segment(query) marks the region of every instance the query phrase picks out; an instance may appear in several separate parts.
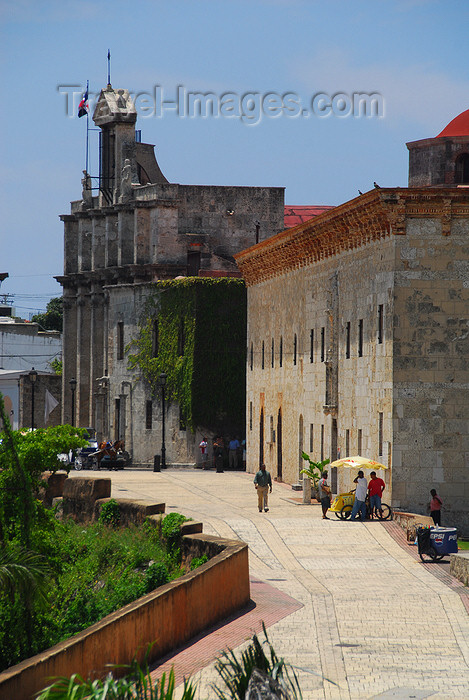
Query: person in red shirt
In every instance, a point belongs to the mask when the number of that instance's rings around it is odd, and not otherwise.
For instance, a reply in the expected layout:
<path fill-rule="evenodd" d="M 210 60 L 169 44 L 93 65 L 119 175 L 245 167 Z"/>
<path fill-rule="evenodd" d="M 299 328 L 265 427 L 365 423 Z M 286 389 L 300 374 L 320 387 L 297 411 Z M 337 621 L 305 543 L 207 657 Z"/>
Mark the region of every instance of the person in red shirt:
<path fill-rule="evenodd" d="M 381 497 L 385 487 L 384 481 L 376 476 L 376 472 L 370 472 L 370 481 L 368 484 L 368 490 L 370 505 L 371 517 L 379 511 L 382 515 L 381 501 Z"/>

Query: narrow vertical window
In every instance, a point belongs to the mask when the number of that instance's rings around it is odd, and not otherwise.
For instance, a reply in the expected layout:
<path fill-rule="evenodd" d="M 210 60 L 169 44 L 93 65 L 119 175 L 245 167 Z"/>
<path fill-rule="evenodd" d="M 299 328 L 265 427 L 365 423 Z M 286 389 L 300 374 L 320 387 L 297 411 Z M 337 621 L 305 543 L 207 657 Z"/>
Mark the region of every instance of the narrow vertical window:
<path fill-rule="evenodd" d="M 348 429 L 346 429 L 345 434 L 345 457 L 350 456 L 350 430 Z"/>
<path fill-rule="evenodd" d="M 279 357 L 279 366 L 282 367 L 283 363 L 283 337 L 280 338 Z"/>
<path fill-rule="evenodd" d="M 325 460 L 324 459 L 324 425 L 321 425 L 321 440 L 320 449 L 321 461 Z"/>
<path fill-rule="evenodd" d="M 384 328 L 384 308 L 383 304 L 382 304 L 378 306 L 378 344 L 382 344 L 383 342 Z"/>
<path fill-rule="evenodd" d="M 270 442 L 273 443 L 275 442 L 274 425 L 273 420 L 273 416 L 270 416 Z"/>
<path fill-rule="evenodd" d="M 297 363 L 297 336 L 295 333 L 294 337 L 293 354 L 293 364 L 296 365 Z"/>
<path fill-rule="evenodd" d="M 358 442 L 357 450 L 359 455 L 361 455 L 362 451 L 362 429 L 358 429 L 358 438 L 357 442 Z"/>
<path fill-rule="evenodd" d="M 359 319 L 358 332 L 358 356 L 361 357 L 363 356 L 363 319 Z"/>
<path fill-rule="evenodd" d="M 346 359 L 350 359 L 351 343 L 351 323 L 347 321 L 346 328 Z"/>
<path fill-rule="evenodd" d="M 146 403 L 146 429 L 151 431 L 152 427 L 152 422 L 153 404 L 151 400 L 147 400 Z"/>
<path fill-rule="evenodd" d="M 253 343 L 251 343 L 250 350 L 250 369 L 252 372 L 253 368 Z"/>
<path fill-rule="evenodd" d="M 272 337 L 271 346 L 271 367 L 274 368 L 274 340 Z"/>
<path fill-rule="evenodd" d="M 262 344 L 262 348 L 261 363 L 261 368 L 264 369 L 265 365 L 265 344 L 263 340 Z"/>
<path fill-rule="evenodd" d="M 117 323 L 117 360 L 124 360 L 124 324 L 122 320 Z"/>
<path fill-rule="evenodd" d="M 378 455 L 381 456 L 383 455 L 383 412 L 379 412 L 378 415 Z"/>
<path fill-rule="evenodd" d="M 325 329 L 323 326 L 321 329 L 321 362 L 325 362 Z"/>
<path fill-rule="evenodd" d="M 152 327 L 152 357 L 157 357 L 159 353 L 159 326 L 158 319 L 154 319 Z"/>
<path fill-rule="evenodd" d="M 310 363 L 313 363 L 314 361 L 314 329 L 311 329 L 310 332 Z"/>
<path fill-rule="evenodd" d="M 309 447 L 310 455 L 312 455 L 314 447 L 314 424 L 310 424 L 310 430 L 309 443 Z"/>
<path fill-rule="evenodd" d="M 249 407 L 249 430 L 252 431 L 253 425 L 253 407 L 252 402 L 250 402 Z"/>

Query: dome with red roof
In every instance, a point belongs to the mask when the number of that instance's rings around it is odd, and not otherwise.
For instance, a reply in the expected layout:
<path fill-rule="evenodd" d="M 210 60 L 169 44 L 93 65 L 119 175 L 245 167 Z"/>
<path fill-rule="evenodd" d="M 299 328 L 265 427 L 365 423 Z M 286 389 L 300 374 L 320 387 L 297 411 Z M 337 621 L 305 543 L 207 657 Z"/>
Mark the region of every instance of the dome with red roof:
<path fill-rule="evenodd" d="M 437 138 L 442 137 L 446 137 L 469 136 L 469 109 L 460 114 L 456 117 L 438 134 Z"/>

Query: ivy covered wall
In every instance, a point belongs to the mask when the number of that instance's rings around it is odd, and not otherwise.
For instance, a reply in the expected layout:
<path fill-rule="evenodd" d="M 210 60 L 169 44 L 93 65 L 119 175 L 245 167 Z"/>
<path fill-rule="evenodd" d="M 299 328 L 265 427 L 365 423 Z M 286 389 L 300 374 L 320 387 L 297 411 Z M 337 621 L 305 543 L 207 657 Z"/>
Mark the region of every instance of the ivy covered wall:
<path fill-rule="evenodd" d="M 246 289 L 243 280 L 231 278 L 202 278 L 194 277 L 153 283 L 139 320 L 137 337 L 128 345 L 127 352 L 130 368 L 139 372 L 155 394 L 158 390 L 158 378 L 161 371 L 167 374 L 166 398 L 178 402 L 187 427 L 193 431 L 197 428 L 216 434 L 245 434 L 245 415 Z"/>

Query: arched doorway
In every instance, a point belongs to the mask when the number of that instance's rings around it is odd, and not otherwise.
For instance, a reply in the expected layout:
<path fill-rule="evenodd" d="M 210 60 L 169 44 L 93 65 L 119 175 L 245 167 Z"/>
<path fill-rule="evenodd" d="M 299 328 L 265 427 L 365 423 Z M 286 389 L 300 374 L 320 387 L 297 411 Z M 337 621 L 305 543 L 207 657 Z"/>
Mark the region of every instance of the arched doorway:
<path fill-rule="evenodd" d="M 279 409 L 277 419 L 277 476 L 279 481 L 283 480 L 282 479 L 283 472 L 282 449 L 282 414 L 281 409 Z"/>

